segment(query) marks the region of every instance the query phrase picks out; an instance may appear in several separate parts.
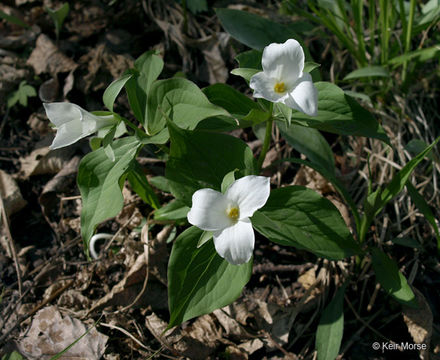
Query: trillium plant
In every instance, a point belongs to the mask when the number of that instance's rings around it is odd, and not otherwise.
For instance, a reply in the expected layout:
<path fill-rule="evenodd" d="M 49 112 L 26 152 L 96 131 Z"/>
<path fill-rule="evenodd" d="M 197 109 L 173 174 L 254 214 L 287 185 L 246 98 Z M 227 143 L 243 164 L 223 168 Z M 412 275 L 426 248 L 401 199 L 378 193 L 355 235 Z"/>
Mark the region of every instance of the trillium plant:
<path fill-rule="evenodd" d="M 432 148 L 433 144 L 415 157 L 398 172 L 391 183 L 381 188 L 367 190 L 363 207 L 359 208 L 337 175 L 330 146 L 321 132 L 374 138 L 389 144 L 389 139 L 376 119 L 352 97 L 334 84 L 320 81 L 319 65 L 314 62 L 300 40 L 283 38 L 273 43 L 252 43 L 253 48 L 237 56 L 238 67 L 231 73 L 243 78 L 250 88 L 248 96 L 225 84 L 219 83 L 201 89 L 194 83 L 182 77 L 159 79 L 164 65 L 161 57 L 154 50 L 143 54 L 124 75 L 110 84 L 102 96 L 106 111 L 89 112 L 74 104 L 66 103 L 44 103 L 47 116 L 57 130 L 52 148 L 57 149 L 94 134 L 90 140 L 91 150 L 80 162 L 77 181 L 82 198 L 81 229 L 86 255 L 90 254 L 90 242 L 100 224 L 119 213 L 123 206 L 122 186 L 127 182 L 151 210 L 145 227 L 148 232 L 151 224 L 164 222 L 176 226 L 178 237 L 173 241 L 168 267 L 169 329 L 185 321 L 223 307 L 236 300 L 251 277 L 255 249 L 262 240 L 312 253 L 317 257 L 332 260 L 349 259 L 361 270 L 366 259 L 371 259 L 377 280 L 394 300 L 412 307 L 415 303 L 414 294 L 396 263 L 370 241 L 367 235 L 373 220 L 392 198 L 408 185 L 411 172 Z M 306 165 L 321 174 L 330 182 L 351 211 L 353 224 L 348 226 L 333 203 L 313 190 L 295 185 L 277 188 L 272 176 L 281 162 L 292 164 L 293 170 Z M 275 130 L 302 157 L 284 158 L 268 166 L 265 161 Z M 341 286 L 323 314 L 324 325 L 318 327 L 317 336 L 318 352 L 325 336 L 325 320 L 330 310 L 333 318 L 342 317 L 345 286 Z M 142 154 L 156 156 L 165 161 L 164 173 L 147 179 L 143 168 L 136 158 Z M 241 139 L 230 134 L 239 128 L 261 139 L 261 146 L 253 150 Z M 131 110 L 130 115 L 122 116 L 114 111 L 114 103 L 121 91 L 125 91 Z M 174 200 L 164 203 L 162 193 L 169 193 Z"/>

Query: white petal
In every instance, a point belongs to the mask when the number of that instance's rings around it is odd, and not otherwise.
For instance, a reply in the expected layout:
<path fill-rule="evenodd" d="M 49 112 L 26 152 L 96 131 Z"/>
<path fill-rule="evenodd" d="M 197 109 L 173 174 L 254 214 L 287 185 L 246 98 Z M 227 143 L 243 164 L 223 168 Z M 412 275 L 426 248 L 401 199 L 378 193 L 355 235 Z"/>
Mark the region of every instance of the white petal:
<path fill-rule="evenodd" d="M 226 198 L 233 203 L 238 205 L 239 209 L 239 219 L 241 220 L 252 216 L 255 211 L 265 205 L 270 193 L 270 178 L 261 176 L 250 175 L 239 179 L 230 185 L 225 194 Z"/>
<path fill-rule="evenodd" d="M 214 243 L 216 250 L 220 256 L 227 260 L 230 264 L 239 265 L 248 262 L 252 255 L 255 241 L 255 237 L 251 222 L 247 218 L 237 222 L 237 223 L 220 231 L 214 233 Z"/>
<path fill-rule="evenodd" d="M 232 224 L 232 220 L 226 214 L 228 204 L 225 196 L 221 193 L 211 189 L 200 189 L 195 192 L 192 197 L 192 205 L 191 209 L 188 213 L 187 216 L 189 223 L 196 226 L 205 231 L 215 231 L 224 229 Z"/>
<path fill-rule="evenodd" d="M 295 39 L 288 39 L 284 44 L 273 43 L 264 48 L 262 59 L 262 65 L 264 73 L 270 78 L 276 79 L 278 81 L 287 83 L 285 85 L 294 83 L 302 74 L 304 67 L 304 53 L 300 44 Z"/>
<path fill-rule="evenodd" d="M 82 108 L 75 104 L 64 102 L 56 102 L 54 103 L 43 103 L 47 116 L 52 123 L 57 127 L 59 127 L 64 124 L 76 120 L 80 120 L 82 117 L 82 111 L 81 113 Z"/>
<path fill-rule="evenodd" d="M 72 144 L 87 135 L 83 135 L 82 129 L 82 125 L 80 121 L 73 120 L 58 127 L 56 135 L 50 147 L 51 149 L 55 149 L 67 146 Z"/>
<path fill-rule="evenodd" d="M 275 79 L 268 78 L 264 72 L 259 72 L 251 77 L 249 87 L 254 90 L 253 97 L 258 98 L 263 98 L 272 102 L 278 102 L 285 94 L 279 94 L 274 91 L 274 87 L 276 83 Z"/>
<path fill-rule="evenodd" d="M 298 80 L 294 87 L 290 92 L 288 97 L 281 99 L 285 104 L 290 107 L 311 116 L 316 116 L 318 109 L 318 93 L 316 88 L 313 83 L 310 73 L 304 73 L 302 77 Z"/>

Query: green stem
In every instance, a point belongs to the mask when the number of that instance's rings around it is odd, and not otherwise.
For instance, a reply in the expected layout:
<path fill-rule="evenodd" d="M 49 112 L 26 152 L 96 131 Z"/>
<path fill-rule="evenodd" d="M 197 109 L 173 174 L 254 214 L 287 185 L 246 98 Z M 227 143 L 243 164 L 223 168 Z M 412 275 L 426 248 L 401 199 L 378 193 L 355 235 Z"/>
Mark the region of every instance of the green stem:
<path fill-rule="evenodd" d="M 272 111 L 273 113 L 273 103 L 270 103 L 270 106 L 269 111 L 271 115 L 269 119 L 267 120 L 266 125 L 266 129 L 265 136 L 262 149 L 258 159 L 257 167 L 257 171 L 258 175 L 261 172 L 262 166 L 269 148 L 271 139 L 273 122 Z"/>
<path fill-rule="evenodd" d="M 416 3 L 415 0 L 411 0 L 410 3 L 410 9 L 407 27 L 406 28 L 404 53 L 406 54 L 409 52 L 411 43 L 412 31 L 415 8 Z M 406 60 L 403 65 L 402 78 L 402 82 L 405 83 L 407 75 L 407 69 L 408 63 Z"/>

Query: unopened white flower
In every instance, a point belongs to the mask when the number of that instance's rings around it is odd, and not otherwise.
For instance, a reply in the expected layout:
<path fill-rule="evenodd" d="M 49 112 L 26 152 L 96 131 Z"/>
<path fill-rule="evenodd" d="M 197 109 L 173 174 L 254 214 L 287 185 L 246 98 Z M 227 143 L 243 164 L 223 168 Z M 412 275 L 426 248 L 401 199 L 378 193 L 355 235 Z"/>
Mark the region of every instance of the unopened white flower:
<path fill-rule="evenodd" d="M 201 189 L 195 192 L 192 197 L 192 207 L 187 216 L 189 223 L 198 227 L 203 230 L 213 232 L 213 236 L 215 248 L 219 255 L 232 264 L 237 265 L 245 263 L 249 261 L 252 255 L 254 247 L 255 237 L 251 222 L 249 218 L 253 215 L 255 211 L 265 205 L 270 193 L 270 179 L 267 177 L 250 175 L 239 179 L 232 183 L 224 194 L 211 189 Z"/>
<path fill-rule="evenodd" d="M 90 113 L 75 104 L 64 102 L 57 102 L 53 103 L 43 103 L 47 116 L 51 122 L 55 125 L 57 132 L 54 140 L 50 147 L 52 150 L 70 145 L 85 137 L 89 136 L 97 131 L 101 128 L 115 124 L 117 122 L 112 115 L 106 116 L 97 116 Z"/>
<path fill-rule="evenodd" d="M 262 65 L 263 71 L 258 73 L 251 77 L 250 82 L 250 86 L 254 91 L 254 97 L 259 98 L 263 98 L 272 102 L 277 102 L 285 104 L 289 107 L 300 111 L 308 115 L 313 116 L 317 116 L 317 91 L 314 85 L 310 73 L 303 73 L 304 67 L 304 53 L 300 44 L 295 39 L 289 39 L 284 44 L 273 43 L 264 48 L 262 59 Z"/>

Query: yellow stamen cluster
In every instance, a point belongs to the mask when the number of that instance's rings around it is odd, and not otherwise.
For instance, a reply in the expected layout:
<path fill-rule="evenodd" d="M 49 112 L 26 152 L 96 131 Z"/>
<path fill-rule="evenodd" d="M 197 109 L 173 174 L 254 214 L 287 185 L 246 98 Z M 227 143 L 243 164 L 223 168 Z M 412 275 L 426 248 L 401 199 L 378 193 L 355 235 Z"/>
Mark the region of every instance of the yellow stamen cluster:
<path fill-rule="evenodd" d="M 232 220 L 235 221 L 237 221 L 239 217 L 239 208 L 237 207 L 230 207 L 232 208 L 228 208 L 226 212 L 228 217 Z"/>
<path fill-rule="evenodd" d="M 284 93 L 286 91 L 285 84 L 284 82 L 277 82 L 274 86 L 274 91 L 277 93 Z"/>

